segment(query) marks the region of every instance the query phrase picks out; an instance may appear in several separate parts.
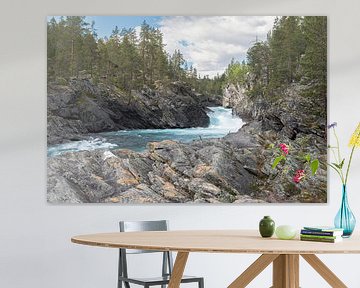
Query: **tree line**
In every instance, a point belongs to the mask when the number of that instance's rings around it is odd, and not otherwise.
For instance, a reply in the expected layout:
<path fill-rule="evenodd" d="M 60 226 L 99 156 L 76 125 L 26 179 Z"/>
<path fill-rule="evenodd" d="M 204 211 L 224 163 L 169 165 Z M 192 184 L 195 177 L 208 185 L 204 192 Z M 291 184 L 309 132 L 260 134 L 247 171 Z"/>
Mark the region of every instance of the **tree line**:
<path fill-rule="evenodd" d="M 327 18 L 320 16 L 306 16 L 304 17 L 286 16 L 276 18 L 272 30 L 269 32 L 265 41 L 256 41 L 252 47 L 248 49 L 246 62 L 241 62 L 232 60 L 225 72 L 225 83 L 237 83 L 244 86 L 249 84 L 249 76 L 250 74 L 252 83 L 249 93 L 250 96 L 266 98 L 268 100 L 276 100 L 284 89 L 292 83 L 300 83 L 305 85 L 304 95 L 311 95 L 311 97 L 324 98 L 327 92 Z"/>
<path fill-rule="evenodd" d="M 61 78 L 66 80 L 84 73 L 90 74 L 93 79 L 115 85 L 125 91 L 130 92 L 134 89 L 140 89 L 145 86 L 153 88 L 160 86 L 165 86 L 174 81 L 182 81 L 187 83 L 197 91 L 204 94 L 221 94 L 222 84 L 224 79 L 222 75 L 211 79 L 207 76 L 200 77 L 196 68 L 186 62 L 180 50 L 175 50 L 171 55 L 166 52 L 162 32 L 157 28 L 152 27 L 144 21 L 141 26 L 139 35 L 134 28 L 124 29 L 114 28 L 110 37 L 99 38 L 94 27 L 95 23 L 88 23 L 84 16 L 69 16 L 58 19 L 52 18 L 47 22 L 47 42 L 48 56 L 47 61 L 48 69 L 47 73 L 49 81 Z"/>
<path fill-rule="evenodd" d="M 309 87 L 305 90 L 314 97 L 325 97 L 327 88 L 327 18 L 320 16 L 285 16 L 276 18 L 272 29 L 264 41 L 256 41 L 247 51 L 246 60 L 240 61 L 232 59 L 224 73 L 211 79 L 207 76 L 200 77 L 195 67 L 188 65 L 180 50 L 175 50 L 172 54 L 166 53 L 162 32 L 157 28 L 152 27 L 144 21 L 140 28 L 140 33 L 136 33 L 134 28 L 124 29 L 114 28 L 109 38 L 99 38 L 96 32 L 95 23 L 87 23 L 84 16 L 67 16 L 57 20 L 53 18 L 49 20 L 47 25 L 48 73 L 48 80 L 61 78 L 68 79 L 75 77 L 84 72 L 90 74 L 93 79 L 112 84 L 127 92 L 147 86 L 153 88 L 160 86 L 165 86 L 174 81 L 182 81 L 187 83 L 194 89 L 200 93 L 209 95 L 221 95 L 223 87 L 230 83 L 246 85 L 250 96 L 274 100 L 281 95 L 281 91 L 291 83 L 301 83 Z"/>

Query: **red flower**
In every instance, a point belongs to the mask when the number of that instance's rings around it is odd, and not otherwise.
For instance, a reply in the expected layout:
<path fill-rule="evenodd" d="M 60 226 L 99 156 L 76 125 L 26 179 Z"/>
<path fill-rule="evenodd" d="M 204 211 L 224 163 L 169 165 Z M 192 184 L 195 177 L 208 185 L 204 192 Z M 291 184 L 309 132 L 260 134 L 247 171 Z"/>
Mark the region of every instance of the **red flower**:
<path fill-rule="evenodd" d="M 283 143 L 282 143 L 280 144 L 279 145 L 279 146 L 284 155 L 287 155 L 289 153 L 289 149 L 287 145 Z"/>
<path fill-rule="evenodd" d="M 305 171 L 301 169 L 299 170 L 297 170 L 293 178 L 293 180 L 295 183 L 299 183 L 305 176 Z"/>

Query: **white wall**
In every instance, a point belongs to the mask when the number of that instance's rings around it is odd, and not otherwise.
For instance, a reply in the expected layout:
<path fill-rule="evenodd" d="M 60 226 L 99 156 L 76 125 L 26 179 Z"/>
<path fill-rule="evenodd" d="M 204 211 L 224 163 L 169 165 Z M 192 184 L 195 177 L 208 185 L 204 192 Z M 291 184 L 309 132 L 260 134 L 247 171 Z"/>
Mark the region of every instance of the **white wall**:
<path fill-rule="evenodd" d="M 324 205 L 144 205 L 123 206 L 109 205 L 47 205 L 46 197 L 46 15 L 137 14 L 159 15 L 163 14 L 252 15 L 329 15 L 329 121 L 338 121 L 341 144 L 346 145 L 349 136 L 359 120 L 360 47 L 358 13 L 360 9 L 360 2 L 356 0 L 314 0 L 297 1 L 223 0 L 213 4 L 208 0 L 157 1 L 121 0 L 84 1 L 62 0 L 57 1 L 41 0 L 25 1 L 2 1 L 0 23 L 1 30 L 0 55 L 0 235 L 0 287 L 15 288 L 81 288 L 116 287 L 116 249 L 93 248 L 71 244 L 70 237 L 76 234 L 117 230 L 117 220 L 122 219 L 155 219 L 166 218 L 171 221 L 172 229 L 219 229 L 256 228 L 259 220 L 264 215 L 272 215 L 278 224 L 288 223 L 299 227 L 305 224 L 331 224 L 339 205 L 340 197 L 340 183 L 334 173 L 329 174 L 329 203 Z M 205 276 L 207 288 L 225 288 L 256 256 L 250 255 L 199 254 L 190 255 L 187 272 Z M 352 288 L 360 287 L 360 279 L 357 274 L 360 255 L 320 256 Z M 355 214 L 360 220 L 360 151 L 357 151 L 349 185 L 350 201 Z M 329 287 L 302 261 L 301 268 L 301 287 Z M 268 269 L 248 287 L 270 287 L 271 271 Z M 137 266 L 145 269 L 146 264 L 135 259 Z"/>

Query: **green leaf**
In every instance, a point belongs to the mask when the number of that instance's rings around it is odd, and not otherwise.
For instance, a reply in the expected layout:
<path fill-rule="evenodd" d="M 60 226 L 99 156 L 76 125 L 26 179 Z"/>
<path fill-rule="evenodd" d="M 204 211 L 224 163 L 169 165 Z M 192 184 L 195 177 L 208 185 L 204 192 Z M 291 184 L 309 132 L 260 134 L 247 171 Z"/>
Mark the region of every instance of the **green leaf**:
<path fill-rule="evenodd" d="M 343 180 L 343 178 L 338 168 L 337 168 L 331 164 L 329 163 L 327 163 L 328 165 L 336 171 L 340 178 L 343 183 L 344 183 Z"/>
<path fill-rule="evenodd" d="M 316 159 L 312 161 L 310 165 L 311 171 L 312 171 L 312 175 L 315 175 L 318 169 L 319 165 L 319 161 L 320 160 Z"/>
<path fill-rule="evenodd" d="M 338 173 L 340 172 L 340 170 L 332 164 L 328 163 L 328 165 Z"/>
<path fill-rule="evenodd" d="M 273 163 L 272 167 L 273 169 L 276 168 L 276 167 L 281 161 L 285 159 L 286 158 L 282 155 L 281 155 L 277 157 L 276 157 Z"/>
<path fill-rule="evenodd" d="M 342 169 L 345 161 L 345 159 L 343 159 L 339 165 L 339 169 Z"/>
<path fill-rule="evenodd" d="M 308 154 L 307 153 L 304 157 L 306 161 L 310 163 L 311 159 L 310 155 Z"/>
<path fill-rule="evenodd" d="M 340 165 L 334 162 L 332 163 L 331 164 L 340 170 L 341 170 L 341 169 Z"/>

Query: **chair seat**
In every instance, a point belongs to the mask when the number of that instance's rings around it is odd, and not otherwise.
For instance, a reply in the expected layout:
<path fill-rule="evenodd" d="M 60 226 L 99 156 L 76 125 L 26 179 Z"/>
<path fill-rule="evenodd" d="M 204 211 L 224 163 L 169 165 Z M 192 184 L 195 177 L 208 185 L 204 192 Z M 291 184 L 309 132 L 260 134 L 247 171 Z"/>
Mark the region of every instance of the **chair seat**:
<path fill-rule="evenodd" d="M 167 284 L 170 280 L 170 276 L 166 276 L 162 277 L 158 277 L 140 278 L 133 277 L 129 279 L 129 278 L 124 277 L 119 277 L 119 279 L 123 281 L 140 285 L 148 284 L 149 285 L 156 285 Z M 183 275 L 181 282 L 182 283 L 192 282 L 196 282 L 198 279 L 200 282 L 201 277 L 199 277 Z"/>

